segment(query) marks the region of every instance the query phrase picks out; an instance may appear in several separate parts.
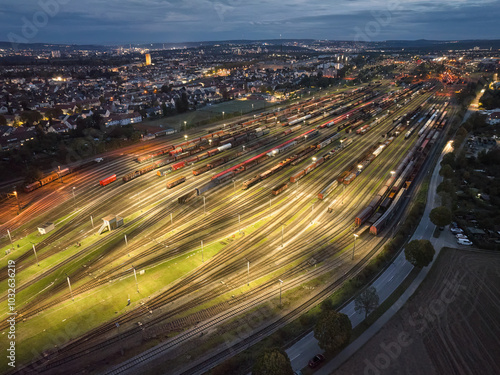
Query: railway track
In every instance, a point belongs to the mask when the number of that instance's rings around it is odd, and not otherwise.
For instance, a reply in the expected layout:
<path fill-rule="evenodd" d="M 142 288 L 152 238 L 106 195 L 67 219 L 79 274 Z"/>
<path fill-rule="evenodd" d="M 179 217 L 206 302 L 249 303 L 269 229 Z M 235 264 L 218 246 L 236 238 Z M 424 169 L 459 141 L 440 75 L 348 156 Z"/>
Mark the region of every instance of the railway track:
<path fill-rule="evenodd" d="M 195 291 L 201 284 L 192 282 L 194 281 L 210 272 L 214 273 L 213 280 L 237 272 L 241 268 L 241 264 L 237 265 L 234 265 L 235 262 L 230 262 L 227 268 L 224 272 L 217 270 L 217 266 L 212 266 L 208 261 L 206 266 L 201 267 L 199 273 L 195 272 L 192 277 L 193 278 L 188 277 L 175 285 L 175 291 L 179 291 L 177 297 L 181 295 L 186 295 Z M 240 248 L 237 246 L 221 256 L 228 256 L 225 258 L 215 258 L 217 262 L 224 263 L 229 260 L 239 251 L 243 248 L 254 246 L 252 243 L 258 243 L 258 241 L 274 232 L 279 231 L 279 224 L 270 225 L 268 231 L 264 232 L 262 236 L 250 236 L 243 241 Z M 219 227 L 225 222 L 227 225 L 227 218 L 231 215 L 232 207 L 228 206 L 226 210 L 220 212 L 224 215 L 218 220 L 212 220 L 213 215 L 208 215 L 209 220 L 206 221 L 206 225 L 219 225 Z M 255 209 L 266 204 L 267 202 L 267 198 L 263 199 L 269 192 L 267 192 L 253 196 L 255 203 L 249 205 L 248 209 L 253 207 Z M 148 307 L 156 309 L 162 306 L 176 296 L 175 295 L 167 297 L 163 296 L 162 298 L 155 299 L 153 303 L 148 303 Z M 289 214 L 288 219 L 285 215 L 276 217 L 277 221 L 284 220 L 286 221 L 293 217 L 296 213 L 301 211 L 308 203 L 303 201 L 296 209 Z M 173 254 L 166 255 L 164 254 L 160 254 L 162 255 L 144 262 L 143 266 L 153 265 Z M 312 183 L 308 190 L 312 191 L 318 191 L 319 186 L 324 183 L 326 179 L 318 179 L 317 183 Z M 85 342 L 103 334 L 110 331 L 110 329 L 105 329 L 100 331 L 96 331 L 92 337 L 86 337 Z M 129 319 L 128 322 L 132 322 L 136 318 L 144 315 L 144 311 L 140 312 L 142 313 L 135 316 L 133 315 L 123 318 Z M 153 254 L 161 249 L 161 245 L 158 245 L 158 248 L 154 250 L 150 249 L 148 253 L 142 254 L 142 256 L 148 256 Z M 190 235 L 188 231 L 186 231 L 176 240 L 187 240 Z M 291 232 L 305 223 L 298 222 L 289 228 Z M 295 251 L 297 254 L 300 246 L 295 247 L 291 246 L 287 246 L 287 251 Z M 186 249 L 192 247 L 195 240 L 193 239 L 186 242 L 185 245 Z M 112 272 L 116 272 L 114 276 L 123 277 L 124 273 L 120 273 L 119 268 L 115 268 Z M 323 233 L 315 233 L 314 236 L 319 238 L 327 234 L 327 230 Z M 152 324 L 157 324 L 169 318 L 162 317 L 163 318 L 157 320 Z M 156 221 L 159 222 L 164 219 L 168 215 L 164 215 Z M 232 282 L 236 284 L 242 280 L 236 278 Z M 202 301 L 198 300 L 192 306 L 196 306 Z M 255 253 L 255 257 L 266 254 L 260 253 Z M 269 263 L 263 265 L 270 267 L 271 261 L 266 261 Z M 268 273 L 270 268 L 267 268 L 263 274 Z M 231 190 L 226 187 L 220 191 Z M 293 272 L 300 272 L 299 267 Z M 194 286 L 190 288 L 186 286 L 191 285 L 192 283 Z M 189 306 L 183 306 L 184 311 Z M 338 222 L 342 221 L 341 219 L 346 217 L 341 217 Z M 79 345 L 73 345 L 74 349 Z M 269 182 L 274 181 L 274 179 L 270 179 Z M 279 240 L 274 240 L 274 242 L 279 242 Z M 290 259 L 299 259 L 295 258 L 291 257 Z M 286 275 L 287 277 L 291 277 L 291 275 Z M 101 260 L 101 262 L 105 262 L 105 260 Z M 215 265 L 215 261 L 211 263 Z M 71 346 L 67 348 L 71 350 Z M 122 322 L 127 323 L 127 320 Z M 255 220 L 255 217 L 251 219 Z"/>

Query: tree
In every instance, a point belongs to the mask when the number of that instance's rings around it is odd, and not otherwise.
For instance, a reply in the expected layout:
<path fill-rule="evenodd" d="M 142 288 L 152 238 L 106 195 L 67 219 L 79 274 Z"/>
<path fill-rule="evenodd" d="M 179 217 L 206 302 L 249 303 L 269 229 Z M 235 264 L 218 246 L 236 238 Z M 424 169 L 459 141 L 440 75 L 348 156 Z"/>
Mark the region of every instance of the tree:
<path fill-rule="evenodd" d="M 162 103 L 161 108 L 163 118 L 164 117 L 166 117 L 168 112 L 168 109 L 165 103 Z"/>
<path fill-rule="evenodd" d="M 445 226 L 450 224 L 452 220 L 452 214 L 450 210 L 446 207 L 445 206 L 441 206 L 435 208 L 430 212 L 429 217 L 432 223 L 440 227 Z"/>
<path fill-rule="evenodd" d="M 6 125 L 7 123 L 6 118 L 2 115 L 0 115 L 0 125 Z"/>
<path fill-rule="evenodd" d="M 455 154 L 451 152 L 449 152 L 444 155 L 441 162 L 441 166 L 443 166 L 446 164 L 450 165 L 453 169 L 455 165 Z"/>
<path fill-rule="evenodd" d="M 332 353 L 345 346 L 350 340 L 352 329 L 352 325 L 347 315 L 332 310 L 328 310 L 322 312 L 316 324 L 314 331 L 314 337 L 318 340 L 320 348 L 328 352 Z"/>
<path fill-rule="evenodd" d="M 21 112 L 20 117 L 23 122 L 30 126 L 31 126 L 35 123 L 37 123 L 42 119 L 42 115 L 37 111 L 32 110 L 34 111 L 29 110 L 31 111 L 25 111 Z"/>
<path fill-rule="evenodd" d="M 258 357 L 254 365 L 252 372 L 253 375 L 293 375 L 293 371 L 290 360 L 287 355 L 285 351 L 279 348 L 273 348 L 265 351 Z"/>
<path fill-rule="evenodd" d="M 455 187 L 453 183 L 449 180 L 445 180 L 439 184 L 436 190 L 437 190 L 438 193 L 446 192 L 447 193 L 452 193 L 455 191 Z"/>
<path fill-rule="evenodd" d="M 405 256 L 407 260 L 417 268 L 422 268 L 428 265 L 432 260 L 434 256 L 435 251 L 430 241 L 421 239 L 423 240 L 414 240 L 408 243 L 405 247 Z"/>
<path fill-rule="evenodd" d="M 189 110 L 189 103 L 187 94 L 184 90 L 182 93 L 180 98 L 176 99 L 175 103 L 176 109 L 178 112 L 179 113 L 183 113 Z"/>
<path fill-rule="evenodd" d="M 454 172 L 452 167 L 448 164 L 444 164 L 441 168 L 439 173 L 440 175 L 441 176 L 447 179 L 451 179 L 454 175 Z"/>
<path fill-rule="evenodd" d="M 373 311 L 378 307 L 379 301 L 379 297 L 376 290 L 373 286 L 367 288 L 355 298 L 355 312 L 360 313 L 365 312 L 365 319 Z"/>

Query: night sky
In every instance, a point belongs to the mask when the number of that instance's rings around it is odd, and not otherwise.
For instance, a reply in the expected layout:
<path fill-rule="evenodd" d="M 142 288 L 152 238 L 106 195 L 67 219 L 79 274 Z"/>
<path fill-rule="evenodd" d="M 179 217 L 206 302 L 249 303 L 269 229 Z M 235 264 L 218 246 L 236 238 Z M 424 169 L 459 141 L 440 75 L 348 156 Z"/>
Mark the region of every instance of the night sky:
<path fill-rule="evenodd" d="M 500 0 L 419 0 L 356 0 L 318 1 L 311 5 L 311 0 L 212 0 L 51 0 L 3 0 L 0 12 L 0 40 L 26 42 L 116 44 L 122 43 L 173 42 L 243 39 L 278 39 L 281 34 L 284 39 L 303 38 L 345 40 L 430 39 L 439 40 L 480 39 L 500 39 Z"/>

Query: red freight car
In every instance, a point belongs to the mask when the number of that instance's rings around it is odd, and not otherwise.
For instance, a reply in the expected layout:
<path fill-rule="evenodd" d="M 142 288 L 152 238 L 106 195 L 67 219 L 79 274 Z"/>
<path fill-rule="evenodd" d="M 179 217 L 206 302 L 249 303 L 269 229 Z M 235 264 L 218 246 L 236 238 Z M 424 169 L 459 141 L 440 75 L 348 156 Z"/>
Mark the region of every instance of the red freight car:
<path fill-rule="evenodd" d="M 116 174 L 113 175 L 104 179 L 100 181 L 99 182 L 101 186 L 105 186 L 110 183 L 114 181 L 116 181 Z"/>
<path fill-rule="evenodd" d="M 185 166 L 185 162 L 180 162 L 178 163 L 172 164 L 172 170 L 174 171 L 184 167 Z"/>

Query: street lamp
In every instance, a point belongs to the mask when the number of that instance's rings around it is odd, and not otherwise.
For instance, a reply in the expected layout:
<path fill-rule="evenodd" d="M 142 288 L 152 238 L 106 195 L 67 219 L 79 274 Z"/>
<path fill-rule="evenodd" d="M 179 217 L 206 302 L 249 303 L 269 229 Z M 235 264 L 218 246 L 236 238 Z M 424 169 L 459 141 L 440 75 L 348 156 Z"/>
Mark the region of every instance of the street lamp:
<path fill-rule="evenodd" d="M 358 236 L 357 234 L 352 235 L 354 236 L 354 243 L 352 256 L 352 260 L 354 260 L 355 246 L 355 242 Z"/>
<path fill-rule="evenodd" d="M 36 245 L 32 244 L 33 249 L 37 264 L 38 267 L 39 265 L 39 264 L 36 251 L 35 246 Z"/>
<path fill-rule="evenodd" d="M 74 200 L 74 205 L 76 210 L 76 202 L 75 191 L 75 187 L 72 187 L 72 191 Z"/>
<path fill-rule="evenodd" d="M 184 136 L 184 137 L 186 141 L 188 137 L 186 133 Z"/>
<path fill-rule="evenodd" d="M 224 116 L 225 112 L 223 110 L 222 114 L 223 116 L 223 118 L 224 120 Z"/>
<path fill-rule="evenodd" d="M 187 130 L 187 121 L 184 121 L 184 123 L 185 133 Z"/>
<path fill-rule="evenodd" d="M 391 177 L 394 177 L 395 173 L 395 171 L 390 171 Z"/>
<path fill-rule="evenodd" d="M 315 162 L 317 158 L 315 157 L 312 158 L 313 162 Z"/>
<path fill-rule="evenodd" d="M 16 198 L 17 206 L 18 206 L 18 210 L 17 214 L 19 215 L 20 211 L 21 211 L 19 199 L 17 192 L 18 191 L 14 191 L 13 194 Z"/>
<path fill-rule="evenodd" d="M 137 292 L 138 293 L 139 293 L 138 282 L 137 278 L 136 271 L 135 267 L 132 264 L 132 267 L 134 274 L 136 284 Z"/>
<path fill-rule="evenodd" d="M 67 279 L 67 280 L 71 296 L 72 300 L 73 301 L 74 301 L 73 294 L 72 295 L 72 290 L 69 277 L 66 273 Z"/>

